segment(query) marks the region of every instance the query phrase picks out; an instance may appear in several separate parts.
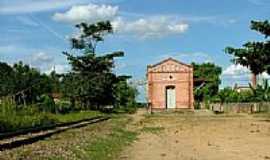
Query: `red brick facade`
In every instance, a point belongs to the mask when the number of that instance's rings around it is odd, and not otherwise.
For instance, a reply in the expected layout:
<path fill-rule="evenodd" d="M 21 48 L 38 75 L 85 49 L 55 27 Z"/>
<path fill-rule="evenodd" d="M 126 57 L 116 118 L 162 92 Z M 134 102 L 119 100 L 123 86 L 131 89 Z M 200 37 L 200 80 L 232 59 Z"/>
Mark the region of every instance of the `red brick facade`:
<path fill-rule="evenodd" d="M 147 67 L 148 95 L 148 99 L 149 109 L 153 110 L 176 109 L 193 109 L 193 100 L 194 102 L 193 93 L 193 70 L 192 66 L 183 63 L 171 58 L 169 58 L 159 63 L 154 65 L 150 65 Z"/>

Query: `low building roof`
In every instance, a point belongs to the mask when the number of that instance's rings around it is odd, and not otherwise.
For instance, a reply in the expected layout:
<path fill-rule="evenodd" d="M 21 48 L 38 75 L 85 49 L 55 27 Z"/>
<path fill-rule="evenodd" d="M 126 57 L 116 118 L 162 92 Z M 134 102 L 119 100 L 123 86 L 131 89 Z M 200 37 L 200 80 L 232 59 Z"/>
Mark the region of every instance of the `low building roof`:
<path fill-rule="evenodd" d="M 173 61 L 179 64 L 192 68 L 193 66 L 182 62 L 171 57 L 170 57 L 166 59 L 161 61 L 161 62 L 156 63 L 156 64 L 146 66 L 149 68 L 152 68 L 164 63 L 168 61 Z"/>

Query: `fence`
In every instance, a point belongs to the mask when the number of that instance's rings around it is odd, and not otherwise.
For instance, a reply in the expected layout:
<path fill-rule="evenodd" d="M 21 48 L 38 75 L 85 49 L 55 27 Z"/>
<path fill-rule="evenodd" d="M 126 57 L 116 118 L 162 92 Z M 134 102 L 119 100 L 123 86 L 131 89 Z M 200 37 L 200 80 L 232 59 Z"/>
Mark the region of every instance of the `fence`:
<path fill-rule="evenodd" d="M 252 103 L 222 103 L 224 104 L 218 103 L 210 103 L 209 105 L 209 109 L 216 112 L 233 113 L 252 113 L 265 112 L 269 112 L 270 114 L 270 102 L 256 102 Z"/>

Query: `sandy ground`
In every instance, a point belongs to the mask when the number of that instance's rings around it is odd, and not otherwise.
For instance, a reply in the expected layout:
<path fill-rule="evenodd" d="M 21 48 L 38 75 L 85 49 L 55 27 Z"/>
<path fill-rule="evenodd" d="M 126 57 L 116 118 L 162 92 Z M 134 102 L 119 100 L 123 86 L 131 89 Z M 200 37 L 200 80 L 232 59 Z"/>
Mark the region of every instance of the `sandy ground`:
<path fill-rule="evenodd" d="M 137 140 L 122 153 L 119 159 L 138 160 L 263 160 L 270 159 L 270 122 L 260 118 L 255 118 L 250 115 L 224 116 L 225 115 L 213 115 L 206 113 L 176 113 L 156 114 L 152 116 L 142 116 L 143 112 L 139 110 L 137 119 L 135 115 L 137 130 L 143 130 L 143 128 L 160 128 L 160 133 L 141 131 L 141 133 Z"/>

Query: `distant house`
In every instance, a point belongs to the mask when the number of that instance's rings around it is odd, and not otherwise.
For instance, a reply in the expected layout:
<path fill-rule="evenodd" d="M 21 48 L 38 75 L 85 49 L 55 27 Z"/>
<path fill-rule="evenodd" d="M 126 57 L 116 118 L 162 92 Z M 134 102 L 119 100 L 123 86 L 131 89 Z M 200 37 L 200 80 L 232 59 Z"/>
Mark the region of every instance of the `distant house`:
<path fill-rule="evenodd" d="M 147 68 L 148 94 L 148 101 L 150 111 L 156 110 L 181 109 L 189 109 L 193 110 L 193 100 L 194 102 L 193 93 L 193 70 L 192 66 L 181 62 L 176 60 L 172 58 L 168 58 L 158 63 L 153 65 L 149 65 Z"/>

